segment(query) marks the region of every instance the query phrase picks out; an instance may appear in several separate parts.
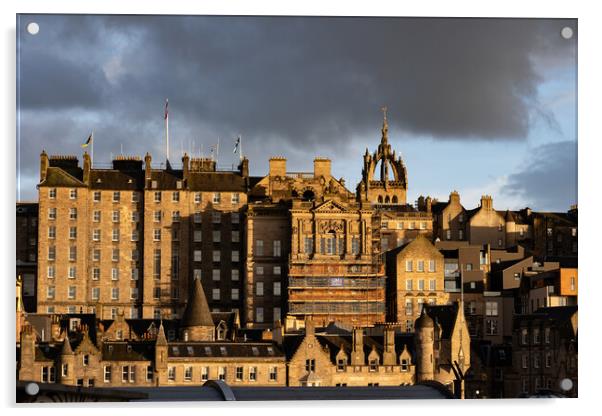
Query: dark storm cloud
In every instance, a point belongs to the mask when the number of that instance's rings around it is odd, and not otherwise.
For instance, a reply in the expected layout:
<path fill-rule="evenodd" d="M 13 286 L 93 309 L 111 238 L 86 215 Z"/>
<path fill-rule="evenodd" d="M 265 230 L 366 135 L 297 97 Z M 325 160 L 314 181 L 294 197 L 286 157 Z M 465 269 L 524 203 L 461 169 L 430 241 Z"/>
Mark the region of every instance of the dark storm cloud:
<path fill-rule="evenodd" d="M 573 141 L 564 141 L 553 143 L 545 144 L 531 152 L 531 157 L 525 161 L 525 169 L 509 176 L 508 182 L 501 192 L 511 195 L 519 195 L 532 206 L 540 210 L 568 210 L 570 205 L 577 203 L 577 143 Z"/>
<path fill-rule="evenodd" d="M 539 20 L 254 17 L 116 16 L 23 16 L 20 75 L 22 146 L 36 151 L 23 156 L 22 165 L 36 171 L 41 137 L 53 153 L 70 152 L 94 129 L 99 157 L 117 151 L 123 142 L 130 153 L 142 154 L 150 148 L 161 152 L 163 132 L 162 115 L 165 96 L 170 98 L 170 130 L 175 151 L 193 141 L 209 143 L 243 133 L 245 150 L 256 165 L 264 165 L 268 154 L 288 154 L 291 166 L 306 165 L 314 154 L 348 156 L 350 139 L 362 136 L 378 141 L 381 115 L 378 110 L 384 103 L 388 106 L 391 133 L 427 136 L 437 139 L 504 140 L 524 140 L 536 119 L 551 117 L 538 101 L 537 88 L 543 80 L 536 67 L 564 67 L 574 65 L 575 41 L 564 41 L 559 34 L 561 28 L 576 21 Z M 26 34 L 23 27 L 30 19 L 40 23 L 40 33 L 34 37 Z"/>

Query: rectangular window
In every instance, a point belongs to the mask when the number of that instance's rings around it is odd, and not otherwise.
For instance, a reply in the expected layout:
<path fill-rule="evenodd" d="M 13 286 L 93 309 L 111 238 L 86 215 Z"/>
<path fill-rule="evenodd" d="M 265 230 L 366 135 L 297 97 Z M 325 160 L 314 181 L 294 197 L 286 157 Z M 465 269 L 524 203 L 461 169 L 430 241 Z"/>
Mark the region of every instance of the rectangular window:
<path fill-rule="evenodd" d="M 281 282 L 273 282 L 273 295 L 276 296 L 280 296 L 281 294 Z"/>
<path fill-rule="evenodd" d="M 156 222 L 161 222 L 162 216 L 162 212 L 159 210 L 155 210 L 153 214 L 153 221 Z"/>
<path fill-rule="evenodd" d="M 202 260 L 202 251 L 200 250 L 194 250 L 193 254 L 193 258 L 195 262 L 201 262 Z"/>
<path fill-rule="evenodd" d="M 112 222 L 114 222 L 116 223 L 120 221 L 120 211 L 116 210 L 112 211 Z"/>
<path fill-rule="evenodd" d="M 209 377 L 209 367 L 202 367 L 201 370 L 201 381 L 207 381 Z"/>
<path fill-rule="evenodd" d="M 76 274 L 76 266 L 70 266 L 68 270 L 68 278 L 71 279 L 75 279 L 77 277 Z"/>
<path fill-rule="evenodd" d="M 305 237 L 304 242 L 304 251 L 306 254 L 310 254 L 313 253 L 313 238 L 311 237 Z"/>
<path fill-rule="evenodd" d="M 215 300 L 220 300 L 220 289 L 218 288 L 216 288 L 212 290 L 212 299 Z"/>
<path fill-rule="evenodd" d="M 70 220 L 76 220 L 77 218 L 77 208 L 70 208 L 69 212 L 69 216 Z"/>
<path fill-rule="evenodd" d="M 273 256 L 276 257 L 280 257 L 281 255 L 281 241 L 279 240 L 274 240 L 273 243 Z"/>
<path fill-rule="evenodd" d="M 154 287 L 153 292 L 153 298 L 156 299 L 160 299 L 161 295 L 161 291 L 160 287 Z M 159 315 L 160 317 L 160 312 Z"/>
<path fill-rule="evenodd" d="M 120 230 L 118 229 L 113 229 L 112 232 L 112 241 L 116 242 L 119 241 L 120 235 Z"/>
<path fill-rule="evenodd" d="M 104 382 L 107 383 L 111 382 L 111 366 L 109 365 L 105 365 L 104 368 Z"/>
<path fill-rule="evenodd" d="M 430 279 L 429 282 L 429 290 L 432 291 L 436 291 L 436 280 L 434 279 Z"/>
<path fill-rule="evenodd" d="M 486 316 L 498 316 L 498 306 L 497 302 L 486 302 Z"/>
<path fill-rule="evenodd" d="M 213 203 L 215 204 L 219 204 L 221 200 L 221 194 L 218 192 L 213 194 Z"/>
<path fill-rule="evenodd" d="M 77 247 L 75 246 L 70 246 L 69 249 L 69 261 L 76 261 L 77 257 Z"/>
<path fill-rule="evenodd" d="M 138 289 L 137 287 L 133 287 L 132 289 L 131 287 L 131 294 L 130 298 L 134 300 L 138 299 Z"/>
<path fill-rule="evenodd" d="M 101 259 L 101 249 L 99 248 L 95 248 L 94 250 L 93 248 L 92 257 L 93 261 L 100 261 Z"/>
<path fill-rule="evenodd" d="M 199 212 L 195 212 L 193 216 L 193 222 L 197 224 L 201 223 L 202 221 L 202 214 Z"/>
<path fill-rule="evenodd" d="M 54 278 L 55 276 L 55 267 L 53 266 L 48 266 L 47 271 L 47 277 L 50 278 Z"/>
<path fill-rule="evenodd" d="M 232 243 L 233 242 L 240 242 L 240 232 L 238 231 L 232 231 L 231 236 Z"/>
<path fill-rule="evenodd" d="M 139 234 L 138 230 L 133 229 L 131 235 L 131 241 L 138 241 L 139 239 Z"/>
<path fill-rule="evenodd" d="M 435 260 L 429 260 L 429 272 L 435 272 L 436 270 L 436 264 Z"/>
<path fill-rule="evenodd" d="M 48 219 L 51 220 L 55 220 L 56 218 L 56 208 L 49 208 L 48 211 Z"/>
<path fill-rule="evenodd" d="M 93 288 L 92 289 L 92 300 L 98 300 L 100 296 L 100 288 L 96 287 L 95 287 Z"/>
<path fill-rule="evenodd" d="M 132 268 L 131 271 L 131 280 L 138 280 L 139 276 L 139 272 L 138 268 Z"/>
<path fill-rule="evenodd" d="M 56 259 L 56 247 L 54 246 L 49 246 L 48 249 L 48 260 L 53 261 Z"/>
<path fill-rule="evenodd" d="M 221 273 L 220 269 L 213 269 L 212 272 L 212 280 L 215 281 L 220 281 L 221 277 Z"/>
<path fill-rule="evenodd" d="M 56 199 L 56 195 L 57 191 L 56 188 L 49 188 L 48 195 L 49 199 Z"/>
<path fill-rule="evenodd" d="M 231 203 L 234 205 L 239 204 L 240 200 L 240 198 L 239 193 L 233 193 L 231 197 Z"/>
<path fill-rule="evenodd" d="M 424 272 L 424 262 L 423 260 L 419 260 L 417 264 L 417 271 L 420 272 Z"/>
<path fill-rule="evenodd" d="M 263 275 L 264 273 L 264 267 L 262 266 L 256 266 L 255 271 L 256 275 Z"/>
<path fill-rule="evenodd" d="M 100 241 L 101 239 L 101 230 L 99 229 L 95 229 L 94 228 L 92 237 L 93 241 Z"/>
<path fill-rule="evenodd" d="M 218 250 L 214 250 L 213 253 L 212 258 L 213 262 L 219 262 L 220 260 L 220 256 L 221 252 Z"/>
<path fill-rule="evenodd" d="M 413 264 L 412 260 L 406 260 L 406 272 L 412 272 L 413 270 Z"/>
<path fill-rule="evenodd" d="M 315 363 L 315 359 L 306 359 L 305 362 L 305 368 L 306 372 L 315 372 L 316 367 Z"/>
<path fill-rule="evenodd" d="M 528 329 L 525 328 L 521 330 L 521 344 L 526 345 L 528 342 Z"/>
<path fill-rule="evenodd" d="M 114 191 L 113 194 L 113 202 L 120 202 L 120 191 Z"/>
<path fill-rule="evenodd" d="M 75 299 L 76 295 L 76 287 L 74 286 L 69 286 L 68 289 L 68 299 Z"/>
<path fill-rule="evenodd" d="M 161 239 L 161 229 L 154 229 L 153 232 L 153 240 L 156 241 L 160 241 Z"/>
<path fill-rule="evenodd" d="M 173 211 L 172 214 L 172 222 L 179 222 L 181 218 L 180 215 L 180 211 Z"/>
<path fill-rule="evenodd" d="M 243 379 L 243 367 L 236 367 L 236 380 L 238 381 L 242 381 Z"/>
<path fill-rule="evenodd" d="M 237 250 L 233 250 L 232 253 L 231 261 L 234 262 L 239 262 L 239 251 Z"/>
<path fill-rule="evenodd" d="M 263 282 L 257 282 L 256 285 L 256 289 L 255 294 L 258 296 L 263 296 Z"/>
<path fill-rule="evenodd" d="M 238 281 L 239 279 L 239 270 L 237 269 L 232 269 L 231 272 L 231 277 L 232 281 Z"/>
<path fill-rule="evenodd" d="M 550 328 L 545 328 L 544 333 L 544 341 L 546 344 L 550 344 Z"/>
<path fill-rule="evenodd" d="M 237 288 L 232 288 L 231 291 L 231 299 L 234 300 L 239 300 L 239 289 Z"/>
<path fill-rule="evenodd" d="M 96 202 L 100 202 L 101 200 L 101 192 L 99 191 L 94 191 L 93 196 L 93 201 Z"/>
<path fill-rule="evenodd" d="M 489 335 L 497 335 L 498 333 L 498 321 L 495 319 L 487 319 L 486 322 L 486 334 Z"/>
<path fill-rule="evenodd" d="M 255 249 L 255 254 L 258 256 L 263 256 L 263 240 L 256 240 Z"/>
<path fill-rule="evenodd" d="M 231 213 L 231 223 L 234 224 L 239 224 L 240 220 L 240 214 L 236 212 L 232 212 L 234 213 Z"/>
<path fill-rule="evenodd" d="M 423 279 L 419 279 L 421 280 L 418 280 L 418 290 L 420 291 L 424 291 L 425 287 L 425 281 Z"/>
<path fill-rule="evenodd" d="M 406 291 L 412 291 L 413 289 L 413 281 L 410 279 L 406 279 Z"/>
<path fill-rule="evenodd" d="M 258 322 L 259 323 L 264 322 L 264 314 L 263 307 L 257 307 L 256 310 L 256 322 Z"/>
<path fill-rule="evenodd" d="M 111 295 L 112 300 L 118 300 L 119 298 L 119 288 L 112 288 L 112 292 L 111 290 L 112 295 L 112 297 Z"/>
<path fill-rule="evenodd" d="M 187 381 L 192 381 L 193 375 L 193 370 L 191 366 L 187 366 L 185 369 L 184 374 L 184 380 Z"/>
<path fill-rule="evenodd" d="M 221 232 L 219 230 L 215 230 L 212 235 L 214 244 L 215 243 L 219 243 L 221 240 Z"/>
<path fill-rule="evenodd" d="M 279 307 L 274 307 L 273 310 L 273 322 L 279 321 L 281 318 L 281 308 Z"/>
<path fill-rule="evenodd" d="M 536 329 L 533 329 L 533 343 L 535 344 L 539 344 L 540 342 L 540 332 L 538 328 L 534 328 Z"/>
<path fill-rule="evenodd" d="M 226 374 L 227 376 L 226 367 L 219 367 L 218 370 L 218 379 L 224 381 L 222 380 L 226 380 Z"/>
<path fill-rule="evenodd" d="M 172 202 L 179 202 L 180 200 L 180 195 L 179 191 L 175 191 L 173 192 L 172 193 Z"/>
<path fill-rule="evenodd" d="M 55 239 L 56 235 L 56 227 L 54 226 L 49 226 L 48 229 L 48 238 L 51 239 Z"/>
<path fill-rule="evenodd" d="M 256 381 L 257 379 L 257 367 L 250 367 L 249 370 L 249 380 L 252 381 Z"/>
<path fill-rule="evenodd" d="M 120 252 L 118 248 L 113 248 L 112 251 L 112 261 L 114 262 L 118 262 L 120 258 Z"/>
<path fill-rule="evenodd" d="M 175 381 L 176 375 L 176 368 L 172 366 L 168 368 L 168 380 L 171 381 Z"/>
<path fill-rule="evenodd" d="M 111 276 L 112 280 L 119 280 L 119 269 L 115 268 L 112 268 L 111 271 Z"/>
<path fill-rule="evenodd" d="M 202 230 L 194 230 L 193 239 L 194 242 L 202 242 Z"/>
<path fill-rule="evenodd" d="M 71 190 L 70 188 L 69 197 L 71 199 L 76 199 L 77 197 L 77 190 L 76 188 L 72 188 Z"/>
<path fill-rule="evenodd" d="M 77 227 L 70 227 L 69 230 L 69 238 L 72 239 L 76 239 L 77 237 Z"/>
<path fill-rule="evenodd" d="M 413 315 L 413 304 L 411 299 L 406 299 L 405 304 L 405 314 L 409 316 Z"/>
<path fill-rule="evenodd" d="M 53 286 L 48 286 L 47 289 L 47 299 L 54 299 L 55 297 L 55 287 Z"/>
<path fill-rule="evenodd" d="M 196 204 L 200 204 L 201 202 L 201 192 L 195 192 L 194 197 L 194 203 Z"/>

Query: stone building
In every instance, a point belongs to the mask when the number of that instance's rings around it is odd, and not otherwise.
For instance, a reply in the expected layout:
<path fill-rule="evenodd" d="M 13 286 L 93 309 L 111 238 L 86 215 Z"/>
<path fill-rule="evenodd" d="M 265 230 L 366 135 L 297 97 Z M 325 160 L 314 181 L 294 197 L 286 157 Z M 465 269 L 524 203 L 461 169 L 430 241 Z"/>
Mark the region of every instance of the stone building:
<path fill-rule="evenodd" d="M 23 307 L 29 312 L 35 312 L 37 299 L 37 269 L 38 247 L 38 203 L 33 203 L 17 202 L 16 207 L 16 277 L 20 277 L 22 285 Z"/>
<path fill-rule="evenodd" d="M 99 320 L 92 314 L 27 316 L 21 331 L 18 346 L 18 380 L 89 387 L 154 386 L 188 386 L 201 385 L 210 380 L 222 380 L 230 385 L 275 386 L 286 386 L 286 366 L 284 353 L 272 342 L 241 340 L 237 334 L 237 312 L 211 313 L 199 279 L 195 279 L 193 288 L 182 320 L 160 321 L 147 319 L 126 319 L 123 313 L 119 313 L 114 320 Z M 165 327 L 169 328 L 167 336 Z"/>
<path fill-rule="evenodd" d="M 96 312 L 103 318 L 113 317 L 122 309 L 131 317 L 177 317 L 181 313 L 192 276 L 201 278 L 207 292 L 211 294 L 209 305 L 216 310 L 241 309 L 242 301 L 240 297 L 232 299 L 233 289 L 242 290 L 243 240 L 242 214 L 250 184 L 247 159 L 243 159 L 238 171 L 217 171 L 214 161 L 207 159 L 190 159 L 186 154 L 182 159 L 182 169 L 153 169 L 151 156 L 147 154 L 143 162 L 135 157 L 117 157 L 110 168 L 92 168 L 89 155 L 84 154 L 83 168 L 79 166 L 77 158 L 69 156 L 49 156 L 43 151 L 40 160 L 39 209 L 40 215 L 39 234 L 38 312 L 54 313 Z"/>
<path fill-rule="evenodd" d="M 414 332 L 413 324 L 420 315 L 425 304 L 446 304 L 449 298 L 444 287 L 444 257 L 436 247 L 425 237 L 418 235 L 414 240 L 388 252 L 387 257 L 387 317 L 389 321 L 403 323 L 403 329 L 407 332 Z"/>
<path fill-rule="evenodd" d="M 513 338 L 512 345 L 513 349 L 512 372 L 504 376 L 505 388 L 508 397 L 517 397 L 536 394 L 544 390 L 551 391 L 570 397 L 577 397 L 578 389 L 578 337 L 578 315 L 577 306 L 540 308 L 536 312 L 515 317 L 513 328 Z M 561 388 L 561 381 L 566 379 L 570 380 L 565 389 Z"/>

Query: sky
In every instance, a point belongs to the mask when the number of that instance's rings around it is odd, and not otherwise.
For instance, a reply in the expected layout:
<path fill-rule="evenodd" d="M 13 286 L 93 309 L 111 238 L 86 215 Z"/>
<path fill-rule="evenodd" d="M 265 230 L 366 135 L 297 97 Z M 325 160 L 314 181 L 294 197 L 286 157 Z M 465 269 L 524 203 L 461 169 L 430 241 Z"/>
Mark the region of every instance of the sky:
<path fill-rule="evenodd" d="M 315 156 L 331 158 L 333 176 L 343 177 L 352 191 L 360 179 L 365 148 L 372 153 L 379 144 L 383 105 L 388 107 L 389 143 L 402 156 L 408 172 L 408 203 L 425 194 L 446 202 L 450 192 L 457 189 L 466 208 L 475 208 L 482 194 L 492 195 L 495 209 L 519 209 L 527 206 L 539 211 L 566 211 L 577 202 L 577 23 L 575 19 L 499 19 L 184 16 L 20 15 L 17 40 L 18 58 L 17 200 L 36 200 L 41 150 L 52 154 L 82 155 L 81 143 L 94 131 L 94 165 L 107 167 L 112 157 L 121 153 L 143 157 L 148 150 L 157 164 L 165 161 L 164 104 L 169 97 L 170 163 L 177 165 L 183 153 L 208 156 L 210 147 L 220 142 L 218 166 L 231 167 L 239 158 L 233 152 L 235 136 L 241 135 L 243 154 L 249 158 L 251 175 L 266 175 L 270 156 L 286 156 L 289 171 L 312 171 Z M 33 35 L 27 32 L 29 22 L 38 22 L 39 32 Z M 560 35 L 565 26 L 574 30 L 571 39 Z"/>

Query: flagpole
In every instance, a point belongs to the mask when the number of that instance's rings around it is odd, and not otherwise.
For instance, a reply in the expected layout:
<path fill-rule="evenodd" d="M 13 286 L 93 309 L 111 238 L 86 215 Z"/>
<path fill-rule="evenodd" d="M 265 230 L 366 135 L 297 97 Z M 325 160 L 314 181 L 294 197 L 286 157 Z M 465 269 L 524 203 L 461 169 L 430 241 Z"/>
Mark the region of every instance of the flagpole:
<path fill-rule="evenodd" d="M 217 171 L 217 166 L 219 162 L 219 144 L 220 140 L 218 136 L 218 140 L 216 150 L 216 169 Z"/>
<path fill-rule="evenodd" d="M 92 132 L 91 145 L 91 169 L 93 168 L 94 150 L 94 131 Z"/>
<path fill-rule="evenodd" d="M 242 144 L 242 139 L 241 135 L 237 136 L 239 137 L 239 158 L 242 162 L 243 159 Z"/>
<path fill-rule="evenodd" d="M 166 160 L 170 159 L 169 158 L 169 125 L 168 106 L 168 99 L 166 99 L 165 116 L 165 121 L 166 141 Z"/>

